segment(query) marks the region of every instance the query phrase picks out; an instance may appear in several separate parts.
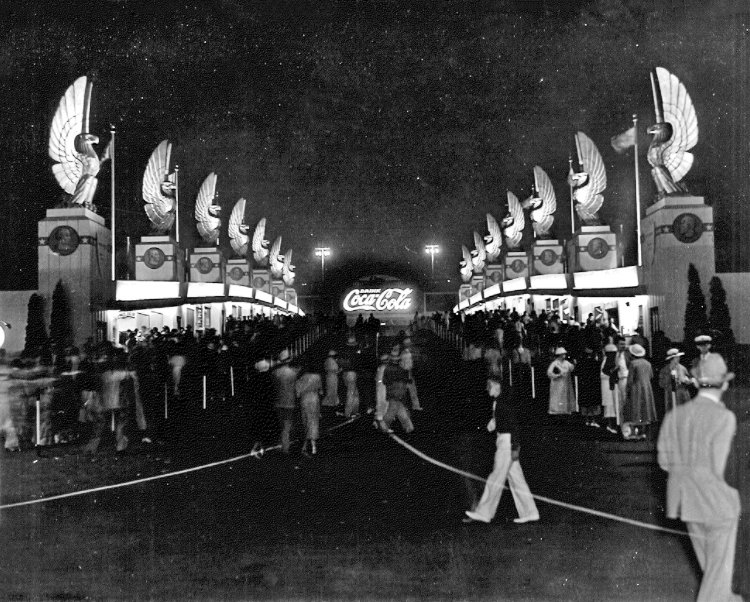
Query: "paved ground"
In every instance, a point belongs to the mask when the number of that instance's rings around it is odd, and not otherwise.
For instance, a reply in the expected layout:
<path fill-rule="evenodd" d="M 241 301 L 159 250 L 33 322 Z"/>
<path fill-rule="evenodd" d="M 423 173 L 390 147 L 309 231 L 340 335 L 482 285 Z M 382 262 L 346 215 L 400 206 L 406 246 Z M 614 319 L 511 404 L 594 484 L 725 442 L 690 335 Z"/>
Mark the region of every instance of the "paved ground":
<path fill-rule="evenodd" d="M 515 526 L 511 496 L 505 496 L 491 525 L 464 525 L 460 520 L 470 494 L 464 479 L 420 459 L 361 420 L 335 431 L 322 442 L 319 458 L 269 453 L 260 461 L 248 460 L 141 485 L 0 512 L 0 589 L 7 600 L 588 600 L 693 600 L 698 575 L 685 537 L 651 531 L 540 502 L 541 522 Z M 544 403 L 528 406 L 529 425 L 522 440 L 522 462 L 533 493 L 680 530 L 681 526 L 663 519 L 663 475 L 654 462 L 650 445 L 615 443 L 593 430 L 575 426 L 547 427 L 541 420 Z M 106 450 L 92 462 L 71 449 L 55 451 L 38 460 L 31 452 L 5 457 L 0 474 L 2 502 L 16 501 L 13 492 L 35 487 L 39 495 L 132 478 L 249 451 L 248 441 L 218 437 L 207 428 L 202 438 L 158 448 L 141 448 L 122 458 Z M 427 354 L 418 382 L 426 411 L 415 416 L 417 431 L 403 439 L 431 456 L 454 466 L 467 466 L 465 441 L 454 428 L 460 402 L 459 358 L 454 351 L 429 336 L 417 341 Z M 492 438 L 473 437 L 471 466 L 481 471 L 492 451 Z M 328 344 L 313 348 L 309 361 L 321 362 Z M 55 474 L 47 483 L 37 482 L 34 475 Z M 328 426 L 342 419 L 326 415 Z"/>

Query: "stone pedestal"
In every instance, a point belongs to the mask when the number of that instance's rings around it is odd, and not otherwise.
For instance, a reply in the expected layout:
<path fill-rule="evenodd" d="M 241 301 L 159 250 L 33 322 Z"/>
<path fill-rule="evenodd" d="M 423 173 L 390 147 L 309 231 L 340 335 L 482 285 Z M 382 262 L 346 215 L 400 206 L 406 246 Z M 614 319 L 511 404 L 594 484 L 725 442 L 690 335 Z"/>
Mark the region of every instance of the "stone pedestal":
<path fill-rule="evenodd" d="M 197 247 L 191 251 L 189 260 L 190 266 L 190 276 L 191 282 L 218 283 L 224 283 L 224 277 L 226 264 L 226 260 L 221 251 L 218 247 Z"/>
<path fill-rule="evenodd" d="M 530 275 L 529 262 L 529 257 L 527 253 L 523 251 L 508 251 L 504 257 L 505 275 L 504 281 L 522 277 L 527 277 Z"/>
<path fill-rule="evenodd" d="M 469 299 L 474 293 L 471 283 L 465 283 L 460 286 L 459 291 L 459 302 Z"/>
<path fill-rule="evenodd" d="M 183 249 L 169 236 L 143 236 L 135 246 L 135 280 L 152 281 L 184 281 L 185 266 L 184 253 Z"/>
<path fill-rule="evenodd" d="M 472 290 L 472 296 L 484 290 L 485 282 L 485 278 L 483 274 L 473 274 L 470 282 Z"/>
<path fill-rule="evenodd" d="M 226 265 L 226 278 L 227 284 L 235 284 L 249 287 L 251 279 L 251 268 L 247 258 L 236 258 L 227 260 Z"/>
<path fill-rule="evenodd" d="M 684 330 L 684 314 L 687 301 L 688 280 L 687 276 L 689 264 L 693 264 L 698 271 L 704 292 L 708 294 L 708 284 L 715 273 L 715 262 L 713 209 L 706 204 L 703 197 L 687 196 L 669 196 L 647 208 L 641 223 L 641 237 L 644 281 L 650 298 L 649 306 L 658 312 L 661 329 L 673 340 L 682 341 Z"/>
<path fill-rule="evenodd" d="M 256 289 L 271 294 L 271 278 L 269 269 L 252 269 L 252 276 L 251 285 L 253 289 Z"/>
<path fill-rule="evenodd" d="M 84 344 L 89 336 L 99 341 L 107 337 L 104 311 L 108 302 L 115 295 L 112 273 L 112 242 L 110 230 L 106 228 L 104 218 L 94 212 L 82 208 L 48 209 L 45 218 L 38 223 L 38 292 L 44 299 L 48 325 L 52 308 L 52 296 L 58 282 L 62 281 L 67 296 L 74 342 L 78 346 Z"/>
<path fill-rule="evenodd" d="M 560 274 L 564 273 L 564 247 L 559 240 L 553 239 L 547 240 L 536 240 L 533 245 L 531 250 L 532 260 L 532 275 Z"/>
<path fill-rule="evenodd" d="M 284 281 L 280 280 L 273 279 L 271 282 L 271 294 L 275 297 L 282 299 L 285 299 L 284 293 L 285 289 Z"/>
<path fill-rule="evenodd" d="M 284 297 L 288 304 L 293 305 L 298 307 L 298 295 L 295 289 L 291 287 L 286 287 L 284 291 Z"/>
<path fill-rule="evenodd" d="M 582 226 L 568 243 L 568 257 L 571 263 L 570 272 L 583 271 L 592 271 L 617 268 L 619 264 L 618 259 L 617 235 L 606 224 L 596 226 Z"/>
<path fill-rule="evenodd" d="M 487 264 L 485 270 L 485 288 L 487 288 L 503 281 L 503 276 L 504 266 L 501 264 Z"/>

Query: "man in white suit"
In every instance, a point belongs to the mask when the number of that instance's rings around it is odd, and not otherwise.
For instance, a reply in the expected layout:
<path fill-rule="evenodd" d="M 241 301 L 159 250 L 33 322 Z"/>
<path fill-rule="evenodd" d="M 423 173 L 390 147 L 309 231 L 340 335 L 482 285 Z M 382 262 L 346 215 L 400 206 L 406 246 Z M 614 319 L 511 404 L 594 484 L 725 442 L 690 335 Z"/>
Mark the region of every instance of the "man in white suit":
<path fill-rule="evenodd" d="M 741 597 L 732 593 L 731 588 L 740 505 L 738 492 L 724 481 L 724 472 L 736 426 L 736 416 L 723 405 L 721 398 L 735 374 L 727 373 L 727 367 L 719 355 L 712 354 L 702 363 L 699 393 L 691 401 L 675 408 L 667 414 L 662 425 L 658 441 L 658 460 L 661 467 L 669 473 L 667 487 L 667 517 L 680 518 L 686 523 L 703 576 L 697 602 L 743 601 Z"/>

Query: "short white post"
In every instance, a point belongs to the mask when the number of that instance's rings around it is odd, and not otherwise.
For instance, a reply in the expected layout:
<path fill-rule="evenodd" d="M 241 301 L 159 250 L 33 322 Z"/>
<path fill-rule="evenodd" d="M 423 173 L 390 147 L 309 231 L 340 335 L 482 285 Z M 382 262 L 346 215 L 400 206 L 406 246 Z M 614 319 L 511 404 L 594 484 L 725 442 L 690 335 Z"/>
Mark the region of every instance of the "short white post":
<path fill-rule="evenodd" d="M 535 370 L 533 366 L 531 366 L 531 375 L 532 395 L 532 399 L 535 399 L 536 395 L 535 394 Z"/>
<path fill-rule="evenodd" d="M 509 379 L 509 384 L 512 388 L 513 384 L 513 375 L 512 364 L 511 360 L 508 361 Z"/>
<path fill-rule="evenodd" d="M 114 432 L 115 430 L 115 413 L 114 409 L 111 413 L 111 431 Z"/>
<path fill-rule="evenodd" d="M 204 374 L 202 379 L 203 389 L 203 409 L 205 410 L 207 406 L 207 402 L 206 398 L 207 392 L 207 386 L 206 375 Z"/>
<path fill-rule="evenodd" d="M 236 396 L 235 395 L 234 376 L 234 367 L 230 365 L 230 373 L 231 393 L 232 397 Z"/>
<path fill-rule="evenodd" d="M 37 394 L 36 405 L 36 441 L 37 445 L 41 445 L 41 396 Z"/>
<path fill-rule="evenodd" d="M 578 412 L 579 410 L 579 390 L 578 375 L 574 375 L 575 385 L 575 394 L 576 410 L 574 411 Z"/>

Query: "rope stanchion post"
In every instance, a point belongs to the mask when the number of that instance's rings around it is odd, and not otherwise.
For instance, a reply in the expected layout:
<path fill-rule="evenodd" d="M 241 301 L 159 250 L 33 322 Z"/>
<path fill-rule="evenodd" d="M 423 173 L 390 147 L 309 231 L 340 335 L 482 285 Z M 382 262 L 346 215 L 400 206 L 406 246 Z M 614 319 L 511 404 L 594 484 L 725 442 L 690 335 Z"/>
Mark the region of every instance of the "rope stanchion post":
<path fill-rule="evenodd" d="M 536 399 L 535 378 L 535 369 L 533 365 L 531 367 L 531 377 L 532 395 L 532 399 Z"/>
<path fill-rule="evenodd" d="M 203 374 L 202 381 L 203 403 L 203 407 L 204 411 L 207 407 L 207 381 L 206 374 Z"/>
<path fill-rule="evenodd" d="M 38 394 L 36 400 L 36 442 L 37 446 L 41 445 L 41 396 L 42 395 Z"/>
<path fill-rule="evenodd" d="M 234 376 L 234 366 L 230 366 L 230 379 L 231 391 L 231 395 L 234 399 L 235 395 Z"/>

